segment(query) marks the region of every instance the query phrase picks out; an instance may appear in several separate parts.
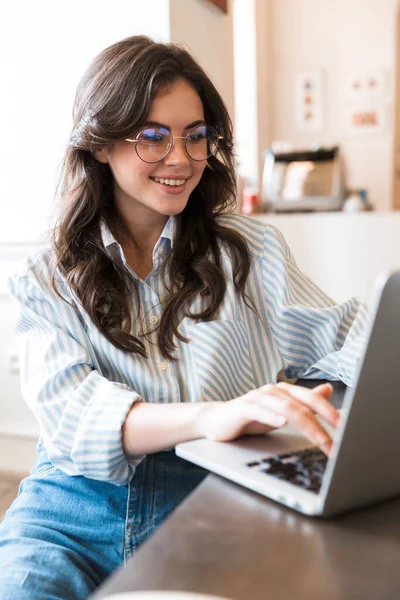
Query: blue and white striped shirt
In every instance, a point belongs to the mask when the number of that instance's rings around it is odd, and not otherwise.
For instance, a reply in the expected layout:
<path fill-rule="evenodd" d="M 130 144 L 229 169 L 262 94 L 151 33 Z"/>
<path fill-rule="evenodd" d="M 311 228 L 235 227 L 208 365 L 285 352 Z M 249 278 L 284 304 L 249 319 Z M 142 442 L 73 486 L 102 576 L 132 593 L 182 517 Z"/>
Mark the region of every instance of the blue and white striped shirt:
<path fill-rule="evenodd" d="M 228 275 L 227 291 L 217 320 L 206 322 L 179 317 L 179 331 L 192 341 L 185 343 L 176 340 L 176 362 L 166 361 L 157 347 L 155 330 L 142 339 L 149 358 L 117 350 L 98 331 L 60 274 L 60 290 L 68 303 L 52 290 L 51 275 L 55 258 L 50 248 L 44 248 L 26 258 L 19 270 L 9 281 L 10 292 L 19 302 L 19 314 L 16 327 L 20 348 L 22 392 L 41 425 L 41 433 L 50 459 L 58 468 L 71 475 L 81 475 L 122 485 L 129 481 L 140 458 L 127 461 L 121 444 L 121 428 L 132 405 L 137 399 L 155 403 L 192 402 L 230 400 L 267 383 L 275 383 L 281 371 L 288 377 L 339 379 L 351 384 L 364 339 L 365 306 L 355 298 L 338 305 L 299 270 L 283 237 L 273 226 L 233 213 L 218 217 L 221 223 L 240 231 L 247 238 L 252 258 L 252 266 L 246 288 L 262 319 L 262 324 L 236 293 L 232 280 L 232 266 L 227 248 L 222 244 L 223 265 Z M 160 268 L 167 250 L 173 243 L 176 224 L 174 217 L 170 217 L 153 251 L 153 270 L 143 281 L 131 271 L 137 280 L 142 311 L 134 324 L 133 334 L 138 337 L 145 331 L 153 330 L 159 321 L 167 292 Z M 105 248 L 117 260 L 121 260 L 129 270 L 122 249 L 104 223 L 101 231 Z M 190 310 L 193 314 L 202 310 L 203 299 L 199 295 L 191 304 Z M 135 297 L 132 293 L 133 310 L 137 312 Z"/>

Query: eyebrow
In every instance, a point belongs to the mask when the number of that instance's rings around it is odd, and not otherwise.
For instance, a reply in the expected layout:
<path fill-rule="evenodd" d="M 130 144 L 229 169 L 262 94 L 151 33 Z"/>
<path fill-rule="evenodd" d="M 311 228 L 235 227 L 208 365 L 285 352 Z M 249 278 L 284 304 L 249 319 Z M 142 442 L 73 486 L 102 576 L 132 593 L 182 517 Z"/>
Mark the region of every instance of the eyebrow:
<path fill-rule="evenodd" d="M 199 119 L 189 124 L 184 127 L 184 130 L 191 129 L 199 125 L 205 125 L 205 123 L 204 119 Z M 171 128 L 167 125 L 156 121 L 146 121 L 143 126 L 148 126 L 163 127 L 169 129 Z"/>

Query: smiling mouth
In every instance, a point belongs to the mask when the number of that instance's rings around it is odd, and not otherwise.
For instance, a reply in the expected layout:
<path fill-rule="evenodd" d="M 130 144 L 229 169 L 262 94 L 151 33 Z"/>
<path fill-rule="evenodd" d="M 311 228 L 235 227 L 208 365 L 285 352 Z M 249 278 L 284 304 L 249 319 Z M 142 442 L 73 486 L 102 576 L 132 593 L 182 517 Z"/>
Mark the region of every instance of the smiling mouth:
<path fill-rule="evenodd" d="M 190 177 L 183 179 L 185 178 L 178 178 L 176 179 L 172 178 L 168 178 L 150 177 L 150 179 L 151 179 L 157 183 L 168 186 L 169 187 L 176 188 L 183 187 L 190 178 Z"/>

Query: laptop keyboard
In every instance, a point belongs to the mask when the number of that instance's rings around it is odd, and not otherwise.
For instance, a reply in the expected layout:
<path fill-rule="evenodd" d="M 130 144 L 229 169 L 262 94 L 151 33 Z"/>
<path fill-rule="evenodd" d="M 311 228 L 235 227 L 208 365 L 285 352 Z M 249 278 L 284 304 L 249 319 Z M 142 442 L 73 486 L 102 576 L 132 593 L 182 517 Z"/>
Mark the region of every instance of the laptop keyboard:
<path fill-rule="evenodd" d="M 289 482 L 304 489 L 318 494 L 321 487 L 323 475 L 327 464 L 328 458 L 318 447 L 313 447 L 308 449 L 293 453 L 264 458 L 260 460 L 247 463 L 246 466 L 250 468 L 255 468 L 259 471 Z"/>

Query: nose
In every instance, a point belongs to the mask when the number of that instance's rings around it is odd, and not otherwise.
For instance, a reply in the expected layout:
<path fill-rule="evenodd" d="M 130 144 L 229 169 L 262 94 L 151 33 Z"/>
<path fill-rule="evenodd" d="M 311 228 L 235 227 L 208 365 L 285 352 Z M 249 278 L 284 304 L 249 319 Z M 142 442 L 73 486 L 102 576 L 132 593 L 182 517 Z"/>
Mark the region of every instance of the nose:
<path fill-rule="evenodd" d="M 190 160 L 185 150 L 184 144 L 185 138 L 177 136 L 173 138 L 171 150 L 167 156 L 164 160 L 165 164 L 173 165 L 176 164 L 189 164 Z"/>

